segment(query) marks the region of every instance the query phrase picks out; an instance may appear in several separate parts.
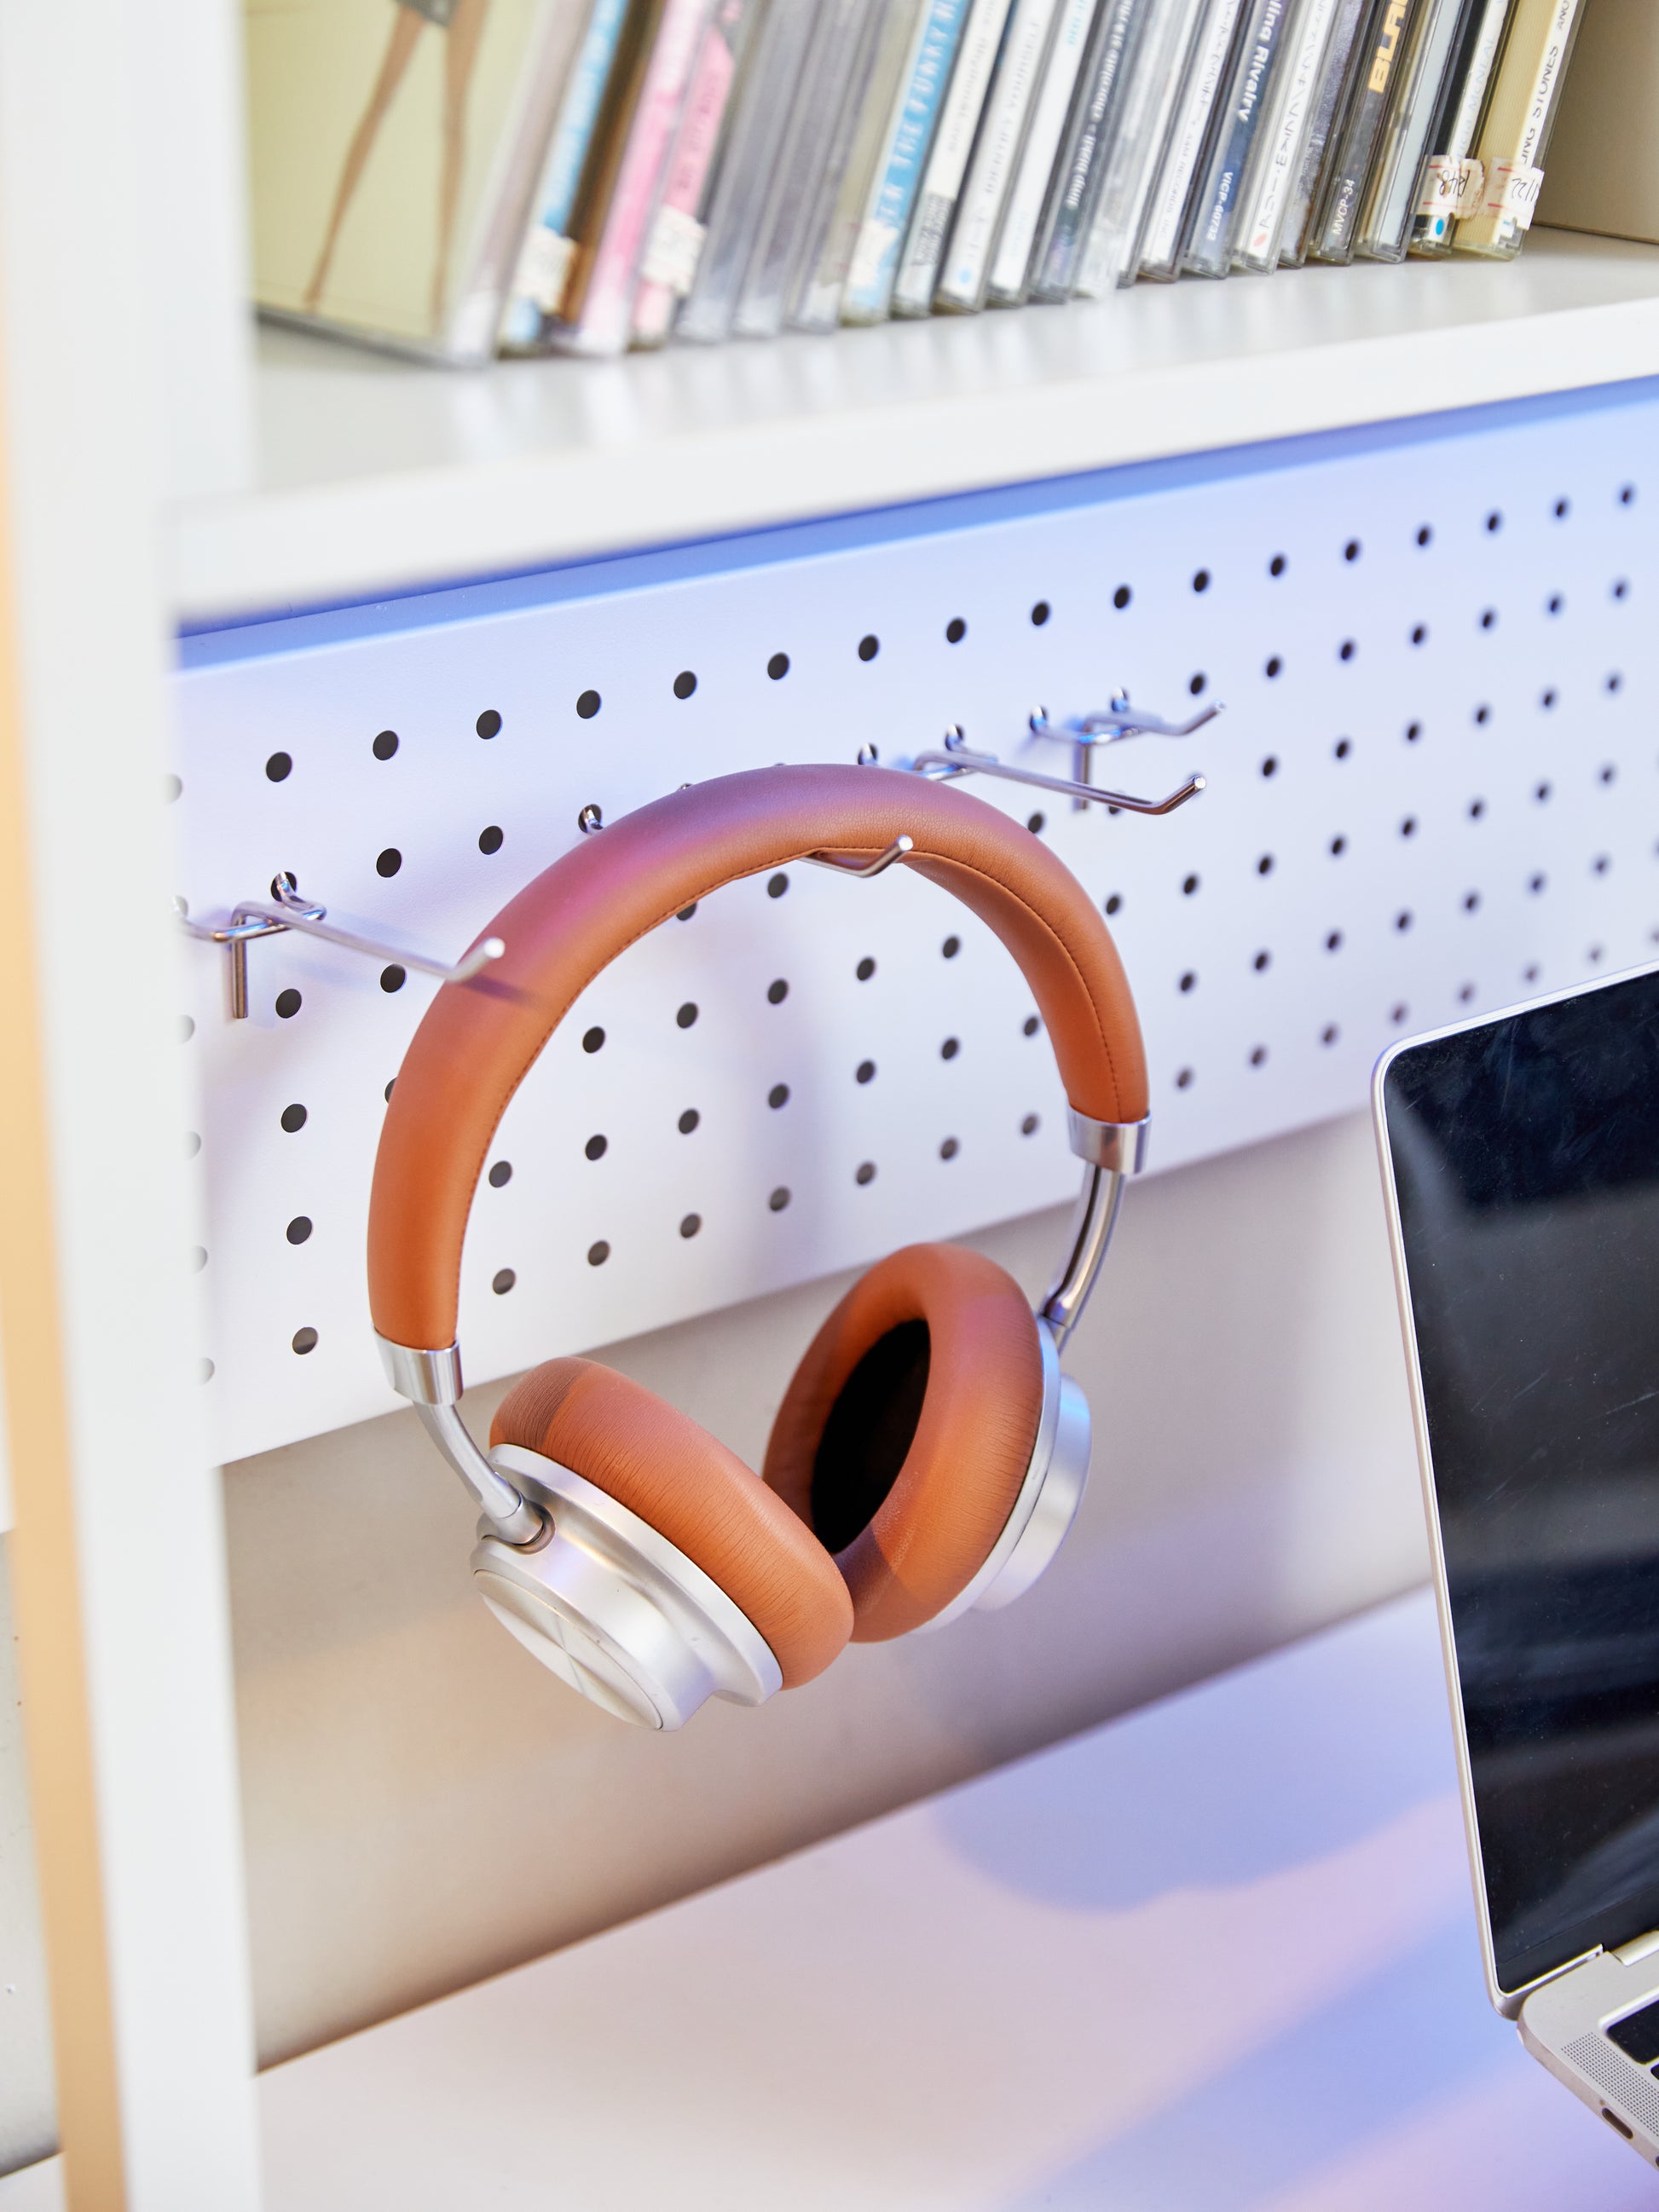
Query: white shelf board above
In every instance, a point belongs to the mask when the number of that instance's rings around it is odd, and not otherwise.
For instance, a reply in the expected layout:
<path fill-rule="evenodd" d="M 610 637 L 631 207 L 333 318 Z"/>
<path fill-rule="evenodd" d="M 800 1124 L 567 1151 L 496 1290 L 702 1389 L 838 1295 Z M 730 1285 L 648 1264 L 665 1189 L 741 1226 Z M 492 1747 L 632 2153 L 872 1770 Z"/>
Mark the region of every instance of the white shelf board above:
<path fill-rule="evenodd" d="M 1285 271 L 1269 280 L 1139 287 L 1099 304 L 945 319 L 604 362 L 507 362 L 477 375 L 440 371 L 286 331 L 264 332 L 256 380 L 257 479 L 251 492 L 182 504 L 170 523 L 171 579 L 180 620 L 197 623 L 340 602 L 817 516 L 1659 373 L 1659 247 L 1540 230 L 1516 264 L 1463 261 Z"/>

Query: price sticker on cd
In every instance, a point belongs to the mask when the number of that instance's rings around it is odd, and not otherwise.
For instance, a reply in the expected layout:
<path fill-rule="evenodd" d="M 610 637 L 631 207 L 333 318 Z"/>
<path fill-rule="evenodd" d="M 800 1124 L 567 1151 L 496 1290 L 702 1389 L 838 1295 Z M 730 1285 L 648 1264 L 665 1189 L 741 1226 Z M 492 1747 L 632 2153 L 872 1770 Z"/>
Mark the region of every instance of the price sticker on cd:
<path fill-rule="evenodd" d="M 575 250 L 574 240 L 557 234 L 539 223 L 533 227 L 523 250 L 514 282 L 514 293 L 530 301 L 542 314 L 556 314 L 562 300 Z"/>
<path fill-rule="evenodd" d="M 706 227 L 685 211 L 665 205 L 659 208 L 641 265 L 641 276 L 645 283 L 663 285 L 681 297 L 690 292 L 706 234 Z"/>
<path fill-rule="evenodd" d="M 1485 198 L 1485 173 L 1480 160 L 1436 155 L 1428 161 L 1417 212 L 1425 222 L 1427 236 L 1435 242 L 1444 240 L 1455 220 L 1466 219 L 1479 211 Z"/>
<path fill-rule="evenodd" d="M 1528 228 L 1532 222 L 1544 175 L 1542 169 L 1519 163 L 1494 163 L 1487 181 L 1480 211 L 1487 217 L 1510 221 L 1521 231 Z"/>

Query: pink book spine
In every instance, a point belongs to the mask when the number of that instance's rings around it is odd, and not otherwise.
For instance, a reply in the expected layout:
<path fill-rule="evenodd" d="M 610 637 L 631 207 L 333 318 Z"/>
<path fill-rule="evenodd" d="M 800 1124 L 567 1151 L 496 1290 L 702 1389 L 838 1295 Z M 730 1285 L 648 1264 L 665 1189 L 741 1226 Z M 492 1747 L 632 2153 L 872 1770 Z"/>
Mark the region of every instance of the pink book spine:
<path fill-rule="evenodd" d="M 665 219 L 672 237 L 664 243 L 684 254 L 684 282 L 677 285 L 645 274 L 636 293 L 633 310 L 633 333 L 636 342 L 659 344 L 668 334 L 678 299 L 690 288 L 702 238 L 696 217 L 735 75 L 735 59 L 731 41 L 743 15 L 744 0 L 721 0 L 706 33 L 654 229 L 662 229 Z"/>
<path fill-rule="evenodd" d="M 709 0 L 667 0 L 594 261 L 580 320 L 568 343 L 582 354 L 618 354 L 629 343 L 635 285 L 708 14 Z"/>

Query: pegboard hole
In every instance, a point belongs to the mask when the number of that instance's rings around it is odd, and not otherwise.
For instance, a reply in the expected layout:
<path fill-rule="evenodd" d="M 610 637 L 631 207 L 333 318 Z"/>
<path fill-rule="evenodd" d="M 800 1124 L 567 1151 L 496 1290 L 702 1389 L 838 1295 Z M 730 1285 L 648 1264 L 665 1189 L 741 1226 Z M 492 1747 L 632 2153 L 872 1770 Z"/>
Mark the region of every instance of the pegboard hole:
<path fill-rule="evenodd" d="M 389 878 L 397 875 L 402 866 L 402 854 L 397 848 L 388 848 L 382 850 L 377 857 L 375 864 L 376 872 L 383 878 Z"/>
<path fill-rule="evenodd" d="M 1592 872 L 1600 877 L 1607 873 L 1611 866 L 1610 856 L 1604 854 L 1595 856 L 1592 862 Z"/>
<path fill-rule="evenodd" d="M 678 1116 L 677 1127 L 680 1133 L 688 1135 L 695 1132 L 700 1123 L 701 1115 L 697 1109 L 687 1109 Z"/>
<path fill-rule="evenodd" d="M 273 782 L 283 781 L 290 775 L 293 765 L 292 757 L 285 751 L 278 750 L 270 755 L 265 763 L 264 771 L 266 778 Z"/>
<path fill-rule="evenodd" d="M 396 1080 L 395 1077 L 386 1084 L 383 1095 L 385 1101 L 389 1103 L 392 1098 L 395 1086 Z"/>
<path fill-rule="evenodd" d="M 1040 835 L 1046 825 L 1046 817 L 1040 811 L 1029 816 L 1027 822 L 1028 831 L 1034 835 Z"/>
<path fill-rule="evenodd" d="M 516 1272 L 511 1268 L 501 1268 L 492 1276 L 491 1289 L 496 1296 L 504 1296 L 513 1290 L 516 1282 Z"/>
<path fill-rule="evenodd" d="M 1271 954 L 1267 951 L 1262 949 L 1255 955 L 1252 963 L 1253 969 L 1258 973 L 1264 973 L 1271 965 Z"/>
<path fill-rule="evenodd" d="M 1529 878 L 1528 886 L 1528 891 L 1533 895 L 1540 895 L 1546 890 L 1547 879 L 1542 872 L 1536 872 Z"/>
<path fill-rule="evenodd" d="M 484 710 L 477 718 L 475 726 L 477 734 L 481 739 L 490 740 L 498 735 L 502 726 L 502 717 L 499 712 L 492 708 Z"/>
<path fill-rule="evenodd" d="M 1022 1025 L 1022 1034 L 1028 1038 L 1033 1037 L 1037 1035 L 1041 1026 L 1040 1018 L 1033 1013 L 1026 1018 Z"/>
<path fill-rule="evenodd" d="M 769 1210 L 775 1213 L 786 1210 L 791 1200 L 791 1191 L 787 1187 L 780 1186 L 774 1188 L 769 1194 L 768 1203 Z"/>
<path fill-rule="evenodd" d="M 676 912 L 676 919 L 683 923 L 687 922 L 694 917 L 698 909 L 698 902 L 695 902 Z"/>
<path fill-rule="evenodd" d="M 675 1017 L 676 1024 L 682 1030 L 687 1030 L 695 1024 L 698 1018 L 699 1009 L 696 1003 L 689 1001 L 679 1006 Z"/>
<path fill-rule="evenodd" d="M 1611 595 L 1615 601 L 1622 601 L 1628 596 L 1629 586 L 1627 580 L 1620 579 L 1614 581 L 1611 588 Z"/>
<path fill-rule="evenodd" d="M 596 1241 L 588 1247 L 586 1256 L 588 1266 L 596 1267 L 604 1264 L 611 1255 L 611 1248 L 608 1241 L 601 1239 Z"/>
<path fill-rule="evenodd" d="M 1344 941 L 1342 933 L 1339 930 L 1332 930 L 1328 935 L 1325 940 L 1325 947 L 1328 952 L 1334 953 L 1340 950 Z"/>
<path fill-rule="evenodd" d="M 695 692 L 697 687 L 697 678 L 694 672 L 684 670 L 677 674 L 672 684 L 672 690 L 675 696 L 683 701 L 690 698 Z"/>
<path fill-rule="evenodd" d="M 1359 559 L 1363 548 L 1360 541 L 1355 538 L 1348 540 L 1343 550 L 1344 560 L 1351 563 Z"/>
<path fill-rule="evenodd" d="M 602 1026 L 591 1027 L 584 1033 L 581 1042 L 584 1052 L 591 1054 L 601 1049 L 605 1042 L 605 1032 Z"/>
<path fill-rule="evenodd" d="M 946 1061 L 953 1060 L 960 1052 L 960 1041 L 952 1036 L 943 1041 L 940 1048 L 940 1057 Z"/>
<path fill-rule="evenodd" d="M 698 1233 L 702 1224 L 701 1217 L 694 1212 L 683 1217 L 678 1225 L 678 1232 L 682 1239 L 690 1239 Z"/>
<path fill-rule="evenodd" d="M 392 963 L 383 968 L 380 976 L 380 987 L 384 994 L 394 994 L 402 988 L 406 980 L 406 970 L 401 963 Z"/>
<path fill-rule="evenodd" d="M 1469 802 L 1467 811 L 1470 819 L 1478 820 L 1483 817 L 1486 810 L 1484 799 L 1476 797 Z"/>
<path fill-rule="evenodd" d="M 1550 595 L 1546 602 L 1547 612 L 1553 617 L 1558 617 L 1563 611 L 1565 601 L 1562 594 L 1557 592 Z"/>
<path fill-rule="evenodd" d="M 945 633 L 947 642 L 953 644 L 962 641 L 967 633 L 967 623 L 960 617 L 954 617 L 947 623 Z"/>
<path fill-rule="evenodd" d="M 382 762 L 390 760 L 398 752 L 399 741 L 397 732 L 386 728 L 377 733 L 372 743 L 372 750 L 374 757 Z"/>
<path fill-rule="evenodd" d="M 1570 501 L 1564 496 L 1557 499 L 1553 505 L 1553 513 L 1556 520 L 1565 520 L 1570 513 Z"/>
<path fill-rule="evenodd" d="M 1390 1012 L 1390 1019 L 1395 1026 L 1403 1026 L 1408 1017 L 1409 1008 L 1403 1001 L 1395 1005 Z"/>
<path fill-rule="evenodd" d="M 1203 672 L 1196 672 L 1189 678 L 1188 684 L 1189 693 L 1194 696 L 1201 696 L 1207 687 L 1207 677 Z"/>
<path fill-rule="evenodd" d="M 1182 973 L 1179 979 L 1178 988 L 1183 994 L 1190 993 L 1196 986 L 1199 978 L 1194 971 L 1188 970 Z"/>
<path fill-rule="evenodd" d="M 1476 986 L 1471 982 L 1466 982 L 1458 990 L 1457 996 L 1460 1003 L 1466 1005 L 1472 1003 L 1476 996 Z"/>
<path fill-rule="evenodd" d="M 1178 1071 L 1175 1079 L 1176 1086 L 1179 1090 L 1184 1090 L 1190 1087 L 1194 1079 L 1194 1071 L 1189 1067 L 1184 1067 Z"/>
<path fill-rule="evenodd" d="M 576 702 L 576 712 L 579 717 L 585 720 L 593 718 L 600 710 L 602 703 L 601 695 L 597 690 L 588 689 L 580 693 Z"/>
<path fill-rule="evenodd" d="M 1031 607 L 1030 620 L 1034 626 L 1042 627 L 1048 622 L 1052 611 L 1049 603 L 1045 600 L 1039 600 Z"/>
<path fill-rule="evenodd" d="M 1109 917 L 1115 916 L 1121 910 L 1123 901 L 1121 894 L 1115 892 L 1109 895 L 1103 902 L 1103 912 Z"/>
<path fill-rule="evenodd" d="M 315 1328 L 308 1326 L 301 1328 L 295 1332 L 291 1339 L 291 1348 L 297 1354 L 303 1355 L 307 1354 L 314 1349 L 319 1340 L 318 1333 Z"/>
<path fill-rule="evenodd" d="M 1023 1117 L 1020 1127 L 1022 1135 L 1027 1137 L 1036 1134 L 1041 1125 L 1039 1116 L 1033 1112 Z"/>
<path fill-rule="evenodd" d="M 1533 795 L 1535 802 L 1541 804 L 1548 801 L 1552 796 L 1553 786 L 1548 781 L 1542 781 L 1535 787 Z"/>
<path fill-rule="evenodd" d="M 1522 971 L 1522 980 L 1528 984 L 1535 984 L 1540 979 L 1541 970 L 1537 963 L 1530 963 Z"/>
<path fill-rule="evenodd" d="M 1424 525 L 1419 527 L 1415 535 L 1415 542 L 1419 548 L 1426 548 L 1432 541 L 1433 532 L 1431 526 Z"/>
<path fill-rule="evenodd" d="M 1340 761 L 1346 760 L 1350 757 L 1352 750 L 1352 741 L 1345 736 L 1338 740 L 1334 748 L 1334 757 Z"/>
<path fill-rule="evenodd" d="M 1265 877 L 1272 873 L 1275 865 L 1274 857 L 1270 854 L 1264 854 L 1259 857 L 1256 866 L 1256 871 L 1259 876 Z"/>
<path fill-rule="evenodd" d="M 1501 511 L 1494 509 L 1487 513 L 1485 520 L 1485 527 L 1489 533 L 1497 533 L 1502 527 L 1504 519 Z"/>
<path fill-rule="evenodd" d="M 279 1117 L 281 1127 L 289 1133 L 295 1133 L 304 1127 L 308 1118 L 307 1110 L 303 1104 L 293 1103 L 285 1108 Z"/>
<path fill-rule="evenodd" d="M 477 841 L 478 849 L 487 856 L 493 855 L 501 850 L 504 842 L 504 832 L 499 825 L 489 825 L 480 832 Z"/>
<path fill-rule="evenodd" d="M 1200 568 L 1194 574 L 1191 580 L 1191 586 L 1194 592 L 1200 594 L 1207 591 L 1212 581 L 1211 574 L 1207 568 Z"/>
<path fill-rule="evenodd" d="M 1484 703 L 1475 708 L 1474 720 L 1477 726 L 1485 726 L 1491 718 L 1492 710 L 1489 705 Z"/>
<path fill-rule="evenodd" d="M 1540 707 L 1546 711 L 1552 711 L 1558 703 L 1559 695 L 1553 688 L 1547 688 L 1540 694 Z"/>
<path fill-rule="evenodd" d="M 1404 733 L 1406 741 L 1410 744 L 1415 744 L 1419 740 L 1423 733 L 1423 726 L 1420 721 L 1413 720 L 1407 725 Z"/>
<path fill-rule="evenodd" d="M 1258 1068 L 1266 1064 L 1268 1055 L 1267 1046 L 1259 1044 L 1251 1049 L 1249 1058 L 1249 1063 L 1251 1066 Z"/>
<path fill-rule="evenodd" d="M 1598 780 L 1605 787 L 1612 785 L 1616 779 L 1617 771 L 1615 764 L 1607 763 L 1598 771 Z"/>
<path fill-rule="evenodd" d="M 855 971 L 856 979 L 862 982 L 871 979 L 876 972 L 877 963 L 873 958 L 866 957 L 858 963 Z"/>
<path fill-rule="evenodd" d="M 866 1059 L 860 1063 L 855 1071 L 855 1080 L 861 1085 L 866 1085 L 872 1080 L 877 1072 L 876 1064 L 872 1060 Z"/>
<path fill-rule="evenodd" d="M 604 1157 L 608 1149 L 608 1139 L 602 1133 L 596 1133 L 588 1139 L 584 1146 L 585 1156 L 591 1162 L 596 1162 Z M 491 1171 L 491 1182 L 495 1182 L 495 1171 Z"/>
<path fill-rule="evenodd" d="M 767 664 L 767 672 L 769 678 L 775 682 L 781 680 L 789 672 L 791 663 L 787 653 L 777 652 L 769 658 Z"/>
<path fill-rule="evenodd" d="M 300 1214 L 289 1221 L 285 1231 L 286 1241 L 292 1246 L 301 1246 L 309 1239 L 313 1232 L 313 1224 L 310 1218 Z"/>
<path fill-rule="evenodd" d="M 948 960 L 954 959 L 961 951 L 961 942 L 960 938 L 953 934 L 947 937 L 943 942 L 941 947 L 942 957 Z"/>
<path fill-rule="evenodd" d="M 1339 1040 L 1340 1031 L 1335 1024 L 1328 1024 L 1321 1032 L 1321 1042 L 1327 1047 L 1334 1046 Z"/>
<path fill-rule="evenodd" d="M 1419 825 L 1416 817 L 1408 816 L 1401 820 L 1399 833 L 1402 838 L 1409 838 L 1415 835 Z"/>
<path fill-rule="evenodd" d="M 1621 505 L 1629 506 L 1634 503 L 1637 495 L 1635 484 L 1627 483 L 1620 489 L 1618 497 Z"/>
<path fill-rule="evenodd" d="M 780 872 L 773 875 L 769 880 L 766 887 L 769 898 L 776 899 L 785 895 L 789 888 L 789 878 L 787 873 Z"/>
<path fill-rule="evenodd" d="M 1498 620 L 1497 610 L 1489 608 L 1483 611 L 1479 618 L 1479 626 L 1484 631 L 1490 631 L 1496 626 Z"/>
<path fill-rule="evenodd" d="M 939 1156 L 942 1160 L 950 1161 L 957 1157 L 960 1150 L 959 1140 L 953 1136 L 944 1139 L 939 1147 Z"/>
<path fill-rule="evenodd" d="M 768 1002 L 775 1006 L 782 1003 L 788 994 L 789 986 L 786 980 L 780 978 L 775 980 L 769 985 L 766 994 Z"/>
<path fill-rule="evenodd" d="M 1182 887 L 1184 895 L 1190 896 L 1197 893 L 1200 886 L 1200 878 L 1195 872 L 1187 876 L 1183 880 Z"/>
<path fill-rule="evenodd" d="M 1282 672 L 1283 665 L 1282 656 L 1275 654 L 1269 657 L 1265 665 L 1264 672 L 1268 680 L 1276 680 Z"/>
<path fill-rule="evenodd" d="M 1599 963 L 1604 957 L 1604 949 L 1598 945 L 1589 948 L 1586 957 L 1589 963 L 1592 964 Z"/>
<path fill-rule="evenodd" d="M 1410 641 L 1413 647 L 1421 647 L 1426 641 L 1429 634 L 1426 624 L 1418 623 L 1413 629 L 1410 634 Z"/>
<path fill-rule="evenodd" d="M 854 1182 L 860 1187 L 866 1186 L 874 1180 L 877 1171 L 874 1163 L 866 1161 L 860 1164 L 855 1170 Z"/>
<path fill-rule="evenodd" d="M 499 1159 L 491 1165 L 488 1172 L 488 1182 L 491 1188 L 498 1189 L 504 1188 L 510 1182 L 513 1174 L 511 1163 L 504 1159 Z M 604 1149 L 604 1140 L 600 1139 L 600 1148 Z M 598 1157 L 590 1151 L 589 1157 Z"/>
<path fill-rule="evenodd" d="M 1465 912 L 1473 913 L 1479 910 L 1481 903 L 1480 894 L 1477 891 L 1470 891 L 1465 895 L 1462 902 Z"/>
<path fill-rule="evenodd" d="M 1268 562 L 1268 574 L 1275 579 L 1282 576 L 1286 571 L 1288 564 L 1285 556 L 1281 554 L 1275 554 Z"/>
<path fill-rule="evenodd" d="M 1346 663 L 1352 661 L 1355 656 L 1358 649 L 1355 640 L 1348 639 L 1342 641 L 1339 648 L 1338 656 L 1340 661 Z"/>
<path fill-rule="evenodd" d="M 1331 839 L 1328 848 L 1332 857 L 1340 857 L 1346 852 L 1348 842 L 1346 836 L 1339 834 Z"/>
<path fill-rule="evenodd" d="M 781 1109 L 787 1104 L 791 1095 L 789 1086 L 780 1082 L 771 1088 L 768 1095 L 768 1105 L 774 1110 Z"/>
<path fill-rule="evenodd" d="M 1405 933 L 1412 927 L 1413 917 L 1410 909 L 1401 909 L 1396 915 L 1394 925 L 1397 932 Z"/>
<path fill-rule="evenodd" d="M 289 1019 L 297 1014 L 303 1004 L 301 994 L 296 989 L 289 987 L 278 994 L 274 1003 L 276 1014 L 281 1019 Z"/>
<path fill-rule="evenodd" d="M 879 639 L 873 634 L 867 634 L 860 641 L 857 649 L 858 656 L 861 661 L 867 663 L 872 660 L 879 652 Z"/>
<path fill-rule="evenodd" d="M 1605 688 L 1609 694 L 1615 694 L 1622 689 L 1623 679 L 1621 675 L 1615 672 L 1608 674 L 1605 680 Z"/>
<path fill-rule="evenodd" d="M 1270 779 L 1277 773 L 1279 764 L 1276 756 L 1269 755 L 1261 762 L 1260 771 L 1262 777 Z"/>
<path fill-rule="evenodd" d="M 1131 603 L 1133 594 L 1130 587 L 1125 583 L 1118 586 L 1113 594 L 1113 603 L 1115 608 L 1121 611 L 1127 609 Z"/>

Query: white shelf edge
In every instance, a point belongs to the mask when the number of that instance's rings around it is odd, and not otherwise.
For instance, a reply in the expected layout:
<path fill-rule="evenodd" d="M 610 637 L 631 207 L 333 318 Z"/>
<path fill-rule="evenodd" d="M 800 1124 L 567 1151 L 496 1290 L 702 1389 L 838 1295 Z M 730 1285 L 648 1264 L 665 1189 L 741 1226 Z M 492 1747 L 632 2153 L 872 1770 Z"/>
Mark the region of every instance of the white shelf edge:
<path fill-rule="evenodd" d="M 1659 372 L 1659 247 L 1542 233 L 1517 264 L 1424 264 L 1282 273 L 1269 282 L 1141 289 L 1099 306 L 933 323 L 605 363 L 505 364 L 468 380 L 287 335 L 272 341 L 260 379 L 263 489 L 182 506 L 167 533 L 173 592 L 181 622 L 198 624 L 362 599 L 803 520 L 1637 378 Z"/>

